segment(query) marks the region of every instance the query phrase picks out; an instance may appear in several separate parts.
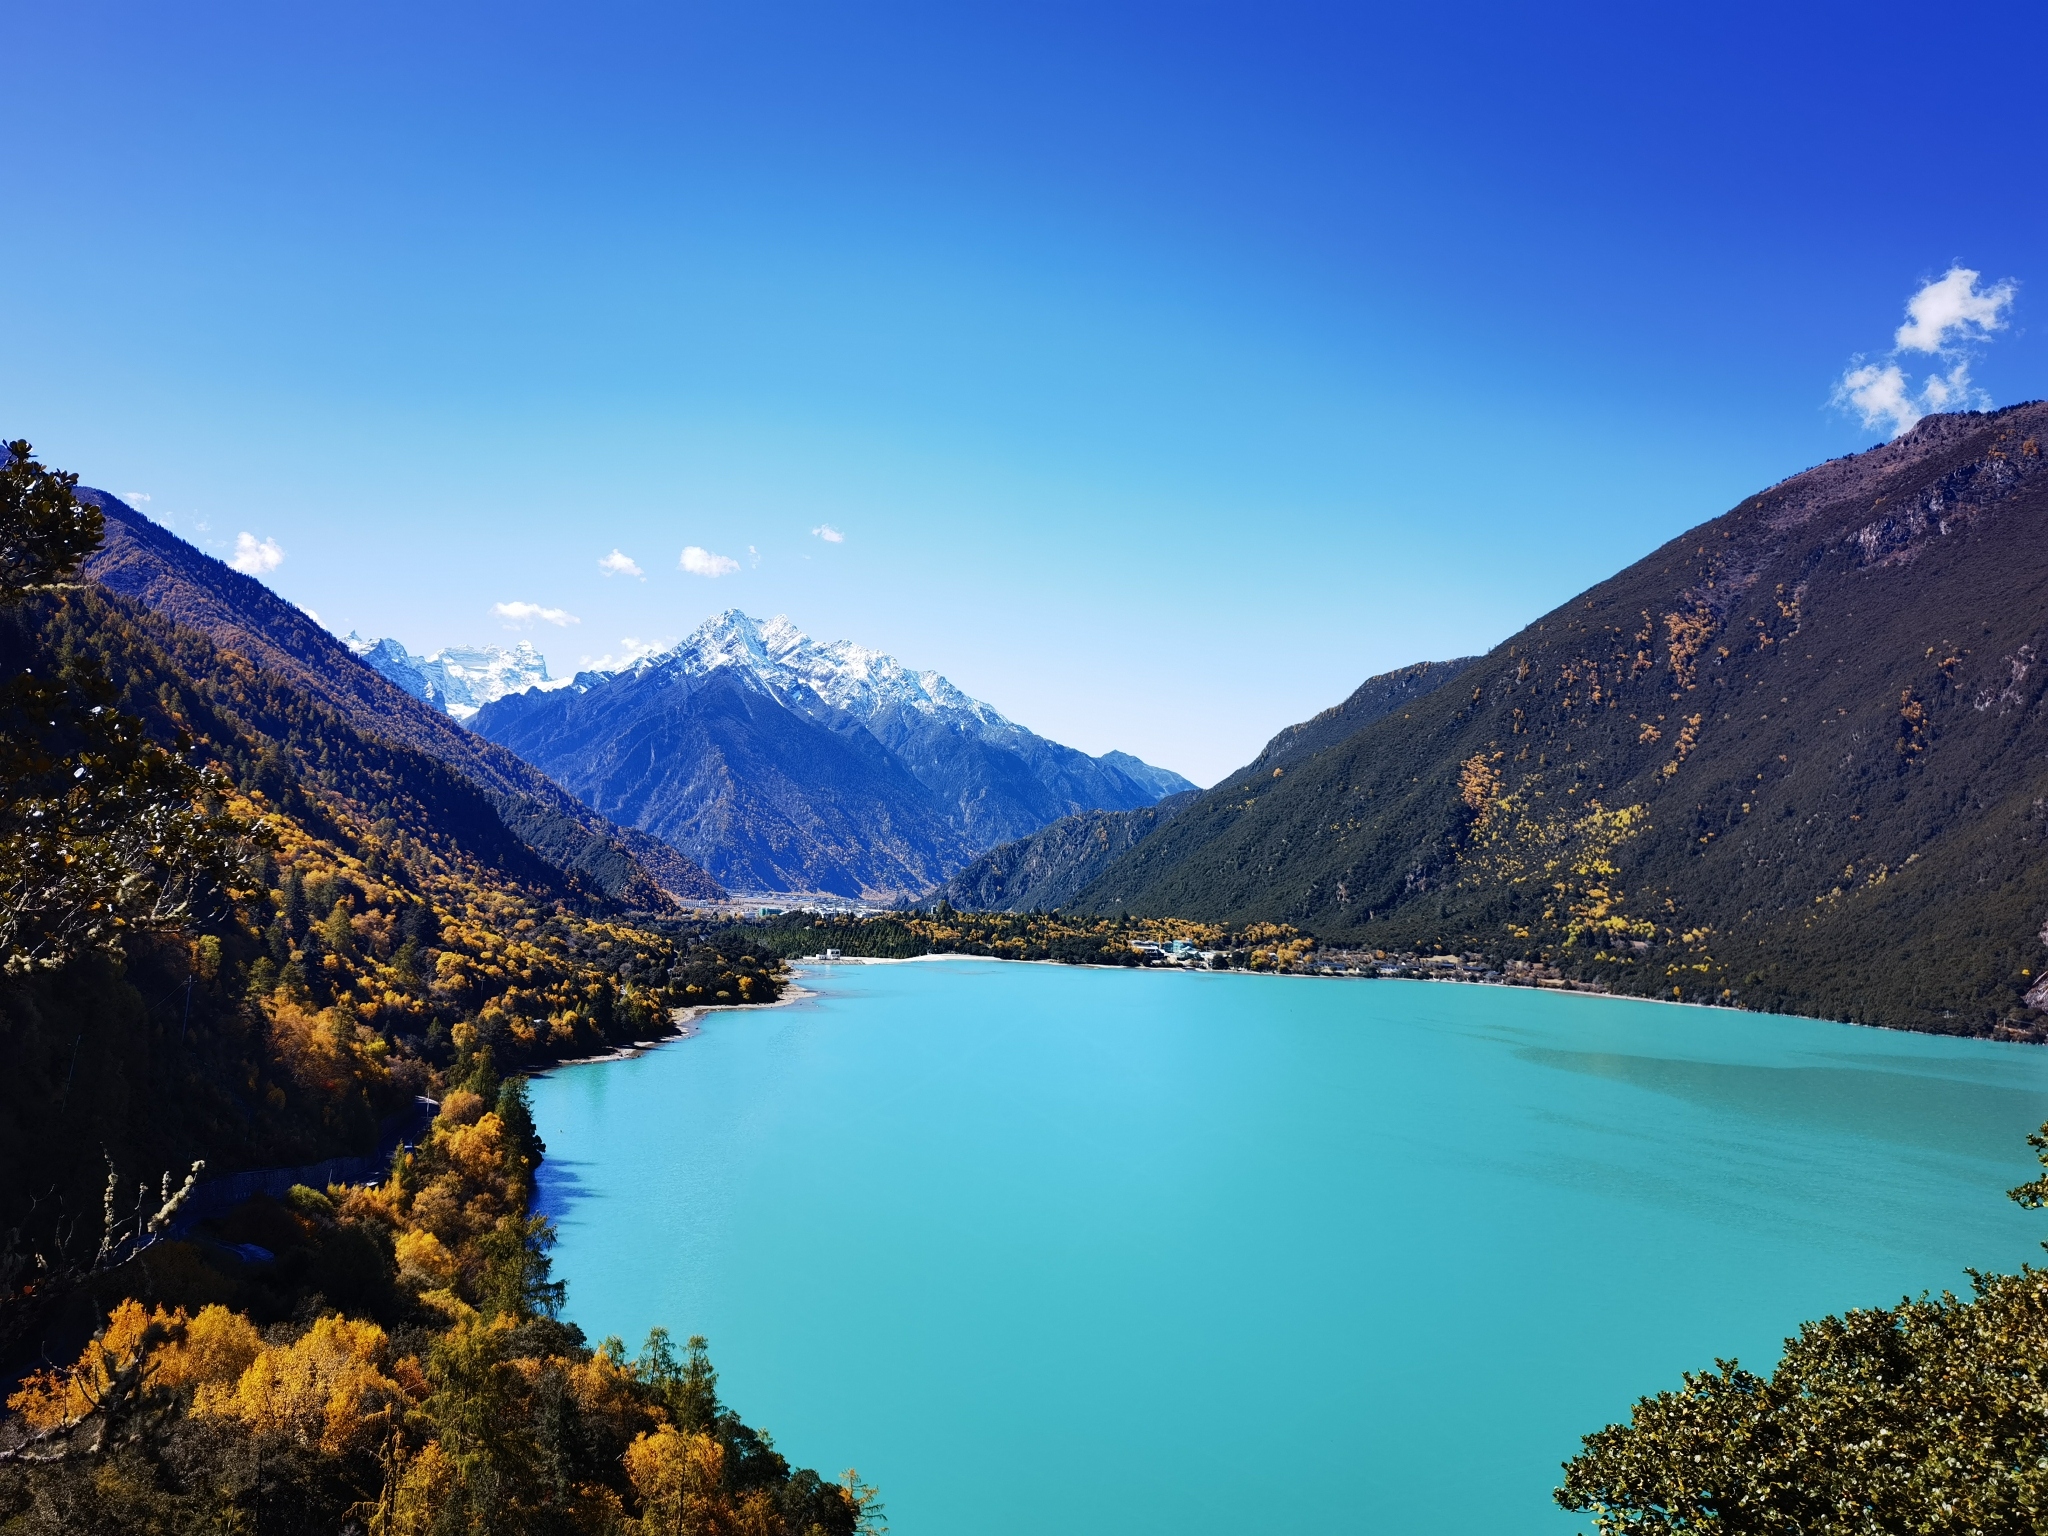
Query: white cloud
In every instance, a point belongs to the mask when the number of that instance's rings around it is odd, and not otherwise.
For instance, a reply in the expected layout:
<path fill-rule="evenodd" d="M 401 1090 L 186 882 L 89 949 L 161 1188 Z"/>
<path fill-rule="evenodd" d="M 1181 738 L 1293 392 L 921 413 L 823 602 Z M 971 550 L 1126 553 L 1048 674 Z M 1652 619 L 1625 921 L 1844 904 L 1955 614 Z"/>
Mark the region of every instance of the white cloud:
<path fill-rule="evenodd" d="M 1971 379 L 1972 348 L 2006 326 L 2006 314 L 2016 295 L 2016 284 L 2008 279 L 1980 292 L 1978 271 L 1958 266 L 1920 288 L 1907 300 L 1908 321 L 1896 330 L 1894 348 L 1881 363 L 1855 357 L 1832 391 L 1831 404 L 1856 413 L 1865 427 L 1897 438 L 1931 413 L 1990 408 L 1993 402 Z M 1904 352 L 1932 353 L 1947 365 L 1946 371 L 1929 373 L 1916 389 L 1897 358 Z"/>
<path fill-rule="evenodd" d="M 1895 350 L 1940 353 L 1959 342 L 1981 339 L 2005 327 L 2005 312 L 2014 300 L 2017 284 L 2007 279 L 1979 293 L 1976 286 L 1981 273 L 1956 265 L 1940 278 L 1926 284 L 1907 301 L 1908 320 L 1895 333 Z"/>
<path fill-rule="evenodd" d="M 149 493 L 137 491 L 120 492 L 120 499 L 131 505 L 140 505 L 149 503 L 152 499 Z"/>
<path fill-rule="evenodd" d="M 305 605 L 299 604 L 301 611 L 305 613 L 317 623 L 322 623 L 318 612 Z"/>
<path fill-rule="evenodd" d="M 1912 398 L 1902 370 L 1894 363 L 1881 367 L 1868 363 L 1849 369 L 1835 387 L 1833 404 L 1858 411 L 1865 429 L 1887 431 L 1888 436 L 1895 437 L 1915 424 L 1924 413 Z"/>
<path fill-rule="evenodd" d="M 1969 360 L 1956 360 L 1947 375 L 1929 375 L 1923 387 L 1921 396 L 1930 413 L 1951 409 L 1969 409 L 1981 402 L 1983 408 L 1991 406 L 1989 395 L 1973 386 L 1969 374 Z"/>
<path fill-rule="evenodd" d="M 758 568 L 761 558 L 757 547 L 753 545 L 748 545 L 749 562 L 750 566 Z"/>
<path fill-rule="evenodd" d="M 274 539 L 268 538 L 259 541 L 250 533 L 245 531 L 237 534 L 235 548 L 227 563 L 236 570 L 251 576 L 260 576 L 274 570 L 283 563 L 286 554 Z"/>
<path fill-rule="evenodd" d="M 581 623 L 578 617 L 558 608 L 550 608 L 524 601 L 495 603 L 492 612 L 512 624 L 523 625 L 539 620 L 561 627 Z"/>
<path fill-rule="evenodd" d="M 693 545 L 683 548 L 679 562 L 680 568 L 685 572 L 710 578 L 716 578 L 739 572 L 739 563 L 731 557 L 715 554 L 701 547 Z"/>
<path fill-rule="evenodd" d="M 822 524 L 812 530 L 814 536 L 828 543 L 839 544 L 844 542 L 845 538 L 843 532 L 828 524 Z"/>
<path fill-rule="evenodd" d="M 644 579 L 644 573 L 634 560 L 624 554 L 616 547 L 607 556 L 600 558 L 597 563 L 601 573 L 608 577 L 622 575 Z"/>

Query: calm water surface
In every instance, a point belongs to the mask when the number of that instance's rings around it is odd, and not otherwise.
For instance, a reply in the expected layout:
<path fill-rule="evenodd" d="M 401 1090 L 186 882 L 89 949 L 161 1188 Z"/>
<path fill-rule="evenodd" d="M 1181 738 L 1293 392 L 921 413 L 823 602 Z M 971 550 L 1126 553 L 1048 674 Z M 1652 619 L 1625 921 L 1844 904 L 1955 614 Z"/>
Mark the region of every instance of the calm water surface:
<path fill-rule="evenodd" d="M 896 1536 L 966 1533 L 1572 1532 L 1547 1497 L 1578 1437 L 1720 1354 L 1765 1367 L 1801 1318 L 1965 1283 L 1964 1267 L 2011 1268 L 2038 1255 L 2048 1224 L 2001 1198 L 2033 1168 L 2023 1135 L 2048 1116 L 2048 1052 L 1768 1017 L 1473 986 L 1147 973 L 953 961 L 809 969 L 814 998 L 783 1009 L 711 1016 L 702 1035 L 629 1061 L 565 1068 L 535 1085 L 535 1111 L 551 1152 L 540 1177 L 574 1321 L 636 1342 L 652 1324 L 709 1335 L 724 1395 L 795 1460 L 832 1474 L 852 1463 L 882 1488 Z"/>

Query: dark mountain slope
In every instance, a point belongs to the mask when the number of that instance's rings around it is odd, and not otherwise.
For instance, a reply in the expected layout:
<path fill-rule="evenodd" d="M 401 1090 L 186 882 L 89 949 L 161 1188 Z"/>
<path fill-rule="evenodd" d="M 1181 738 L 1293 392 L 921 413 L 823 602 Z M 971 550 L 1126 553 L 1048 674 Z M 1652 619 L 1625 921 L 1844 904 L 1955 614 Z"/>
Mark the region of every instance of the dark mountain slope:
<path fill-rule="evenodd" d="M 970 853 L 925 786 L 856 720 L 824 710 L 819 719 L 785 706 L 741 669 L 722 668 L 690 678 L 659 669 L 618 676 L 587 692 L 535 693 L 487 705 L 475 725 L 549 773 L 599 811 L 675 842 L 734 888 L 888 899 L 928 888 Z"/>
<path fill-rule="evenodd" d="M 1139 810 L 1087 812 L 1064 817 L 1030 835 L 990 850 L 925 898 L 944 901 L 957 910 L 976 912 L 1055 911 L 1071 904 L 1079 892 L 1115 861 L 1199 798 L 1199 791 L 1187 790 Z"/>
<path fill-rule="evenodd" d="M 1100 760 L 1016 726 L 962 728 L 958 722 L 903 706 L 881 709 L 865 721 L 866 729 L 893 752 L 933 796 L 968 849 L 981 849 L 1038 830 L 1057 818 L 1089 810 L 1131 811 L 1154 803 L 1164 794 L 1187 789 L 1186 780 L 1125 754 L 1107 754 Z M 1119 756 L 1134 766 L 1131 772 L 1111 760 Z M 1154 787 L 1160 781 L 1172 786 L 1166 792 Z"/>
<path fill-rule="evenodd" d="M 2040 1034 L 2048 892 L 2048 539 L 2048 406 L 1930 418 L 1897 442 L 1799 474 L 1674 541 L 1511 638 L 1447 686 L 1308 758 L 1230 778 L 1116 863 L 1079 897 L 1084 908 L 1293 922 L 1329 938 L 1543 956 L 1620 988 L 1944 1031 Z"/>
<path fill-rule="evenodd" d="M 1201 796 L 1187 789 L 1140 810 L 1083 813 L 1061 819 L 1024 838 L 990 850 L 932 894 L 962 911 L 1050 911 L 1068 906 L 1118 860 Z M 1302 758 L 1341 740 L 1401 705 L 1438 688 L 1469 664 L 1472 657 L 1447 662 L 1422 663 L 1370 678 L 1343 702 L 1275 735 L 1250 767 L 1236 771 L 1225 783 Z"/>
<path fill-rule="evenodd" d="M 979 852 L 1079 811 L 1136 809 L 1192 784 L 1122 753 L 1096 758 L 1038 736 L 963 693 L 938 673 L 907 668 L 890 656 L 843 641 L 820 646 L 781 615 L 763 623 L 735 609 L 713 617 L 673 649 L 623 672 L 581 674 L 561 691 L 510 694 L 487 705 L 470 723 L 480 734 L 511 747 L 598 806 L 666 837 L 730 882 L 757 891 L 858 892 L 876 900 L 917 894 Z M 660 764 L 650 775 L 619 756 L 615 744 L 629 738 Z M 714 686 L 708 680 L 725 671 L 742 681 Z M 794 718 L 778 721 L 765 711 L 772 702 Z"/>
<path fill-rule="evenodd" d="M 1249 767 L 1225 778 L 1225 784 L 1245 774 L 1271 770 L 1312 755 L 1343 740 L 1409 702 L 1435 690 L 1477 659 L 1463 656 L 1447 662 L 1424 662 L 1367 679 L 1344 701 L 1276 734 Z"/>
<path fill-rule="evenodd" d="M 363 664 L 308 616 L 254 580 L 195 549 L 106 493 L 81 490 L 79 497 L 100 507 L 105 519 L 105 543 L 83 568 L 84 574 L 288 680 L 361 730 L 428 754 L 491 795 L 507 825 L 545 858 L 610 898 L 632 905 L 666 905 L 662 891 L 685 900 L 715 900 L 724 894 L 700 868 L 652 836 L 609 826 L 530 765 L 399 690 Z"/>

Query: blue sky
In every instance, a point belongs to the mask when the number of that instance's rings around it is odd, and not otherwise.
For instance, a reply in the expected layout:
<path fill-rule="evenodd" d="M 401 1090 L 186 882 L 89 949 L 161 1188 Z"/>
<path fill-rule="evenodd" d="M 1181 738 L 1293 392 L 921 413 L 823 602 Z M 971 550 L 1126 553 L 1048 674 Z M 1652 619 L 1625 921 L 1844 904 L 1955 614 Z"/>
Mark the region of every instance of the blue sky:
<path fill-rule="evenodd" d="M 435 645 L 531 637 L 558 671 L 680 635 L 728 605 L 935 667 L 1028 726 L 1091 751 L 1125 748 L 1209 782 L 1376 670 L 1490 646 L 1538 613 L 1766 483 L 1884 436 L 1830 396 L 1851 367 L 1889 368 L 1908 297 L 1958 265 L 1980 273 L 1991 325 L 1943 330 L 1943 352 L 1898 354 L 1909 389 L 1968 364 L 1968 397 L 2007 403 L 2048 393 L 2039 301 L 2048 219 L 2029 179 L 2042 124 L 2015 61 L 2039 52 L 2048 19 L 2018 8 L 1988 26 L 1921 7 L 1389 8 L 1294 6 L 107 6 L 4 6 L 11 61 L 0 126 L 11 174 L 0 253 L 0 427 L 224 556 L 235 551 L 332 627 Z M 616 549 L 643 575 L 600 569 Z"/>

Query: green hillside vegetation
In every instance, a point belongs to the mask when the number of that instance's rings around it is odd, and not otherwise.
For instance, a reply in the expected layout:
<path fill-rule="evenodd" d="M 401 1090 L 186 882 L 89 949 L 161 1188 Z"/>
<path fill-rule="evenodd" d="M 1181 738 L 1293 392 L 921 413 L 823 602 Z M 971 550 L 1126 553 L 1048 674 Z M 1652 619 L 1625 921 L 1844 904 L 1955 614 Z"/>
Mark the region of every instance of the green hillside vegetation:
<path fill-rule="evenodd" d="M 1083 891 L 1110 867 L 1201 796 L 1192 788 L 1168 795 L 1152 806 L 1126 811 L 1091 811 L 1061 818 L 1031 834 L 991 849 L 920 900 L 919 906 L 938 899 L 956 908 L 977 911 L 1035 912 L 1073 907 Z M 1271 769 L 1314 754 L 1431 691 L 1469 664 L 1471 658 L 1421 663 L 1369 678 L 1341 703 L 1275 735 L 1252 764 L 1233 777 L 1266 776 Z"/>
<path fill-rule="evenodd" d="M 789 913 L 727 933 L 724 943 L 785 960 L 822 955 L 829 948 L 847 957 L 893 959 L 952 954 L 1012 960 L 1137 967 L 1148 961 L 1135 944 L 1181 942 L 1216 954 L 1218 967 L 1276 971 L 1295 968 L 1313 950 L 1313 942 L 1286 925 L 1251 924 L 1240 930 L 1186 920 L 1132 917 L 1092 918 L 1040 912 L 977 912 L 957 910 L 942 902 L 926 910 L 860 916 Z"/>
<path fill-rule="evenodd" d="M 2048 513 L 2048 405 L 1929 419 L 1897 442 L 1796 476 L 1685 535 L 1526 628 L 1443 686 L 1306 759 L 1225 780 L 1110 867 L 1074 901 L 1079 911 L 1293 924 L 1329 942 L 1540 960 L 1617 990 L 1947 1032 L 2042 1038 L 2048 904 L 2048 718 L 2040 707 L 2048 681 L 2048 556 L 2038 536 Z"/>
<path fill-rule="evenodd" d="M 694 1002 L 771 1000 L 777 983 L 761 964 L 724 956 L 679 918 L 627 919 L 510 834 L 484 793 L 427 756 L 360 733 L 274 676 L 126 601 L 91 588 L 29 595 L 5 617 L 0 660 L 17 676 L 56 680 L 77 712 L 96 707 L 123 720 L 166 761 L 188 761 L 208 774 L 203 794 L 217 823 L 238 830 L 242 856 L 217 902 L 169 935 L 144 926 L 118 931 L 122 955 L 87 950 L 72 965 L 23 967 L 0 991 L 13 1071 L 0 1086 L 0 1153 L 21 1176 L 0 1201 L 38 1196 L 69 1168 L 74 1200 L 97 1190 L 100 1145 L 125 1169 L 299 1161 L 369 1148 L 378 1117 L 403 1106 L 474 1037 L 505 1067 L 588 1053 L 667 1031 L 668 1010 Z M 43 735 L 23 720 L 8 735 Z"/>
<path fill-rule="evenodd" d="M 918 903 L 922 907 L 936 900 L 963 910 L 1022 912 L 1054 910 L 1070 905 L 1075 895 L 1116 859 L 1167 822 L 1178 810 L 1198 797 L 1198 791 L 1190 790 L 1166 797 L 1154 806 L 1124 811 L 1087 811 L 1064 817 L 1026 837 L 1002 844 L 977 858 Z"/>
<path fill-rule="evenodd" d="M 99 514 L 15 443 L 0 477 L 0 918 L 6 941 L 0 981 L 0 1166 L 0 1363 L 58 1362 L 11 1393 L 0 1429 L 0 1532 L 375 1531 L 849 1533 L 875 1523 L 871 1491 L 797 1472 L 721 1404 L 699 1340 L 680 1358 L 660 1335 L 634 1360 L 614 1341 L 594 1351 L 559 1315 L 563 1291 L 548 1275 L 546 1225 L 528 1210 L 541 1150 L 515 1069 L 666 1033 L 675 1006 L 772 1001 L 781 986 L 773 960 L 676 914 L 632 914 L 513 835 L 486 791 L 419 750 L 365 733 L 291 680 L 131 601 L 69 579 L 99 534 Z M 424 1093 L 441 1099 L 428 1134 L 382 1185 L 249 1202 L 180 1236 L 179 1209 L 199 1177 L 371 1151 L 379 1123 Z"/>

